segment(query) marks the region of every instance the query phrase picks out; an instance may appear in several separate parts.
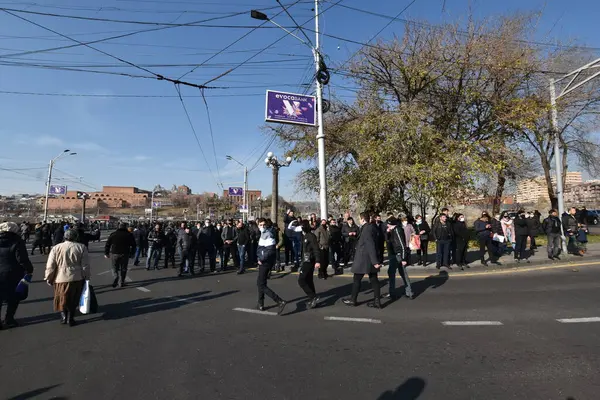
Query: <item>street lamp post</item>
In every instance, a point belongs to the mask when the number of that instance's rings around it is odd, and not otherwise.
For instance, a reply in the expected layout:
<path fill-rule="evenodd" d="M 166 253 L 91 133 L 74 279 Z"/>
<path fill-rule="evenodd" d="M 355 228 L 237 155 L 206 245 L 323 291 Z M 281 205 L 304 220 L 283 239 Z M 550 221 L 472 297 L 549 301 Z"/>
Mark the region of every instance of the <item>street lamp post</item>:
<path fill-rule="evenodd" d="M 560 136 L 558 130 L 558 114 L 556 102 L 563 97 L 590 81 L 600 76 L 600 72 L 595 72 L 590 76 L 575 84 L 578 77 L 585 71 L 592 69 L 596 69 L 600 67 L 600 58 L 599 58 L 571 72 L 556 80 L 551 77 L 550 82 L 551 124 L 554 139 L 554 151 L 556 175 L 556 192 L 558 203 L 559 214 L 561 218 L 565 211 L 564 198 L 562 159 L 560 152 Z M 570 77 L 570 80 L 558 95 L 556 93 L 556 84 Z M 562 241 L 562 249 L 565 253 L 567 249 L 566 237 L 561 223 Z"/>
<path fill-rule="evenodd" d="M 272 152 L 269 152 L 265 161 L 266 165 L 271 168 L 273 172 L 272 191 L 271 218 L 274 224 L 276 224 L 279 226 L 277 222 L 279 213 L 278 212 L 278 179 L 279 169 L 282 167 L 288 167 L 291 163 L 292 159 L 288 156 L 284 162 L 280 162 L 276 156 L 274 156 Z"/>
<path fill-rule="evenodd" d="M 77 153 L 72 152 L 68 149 L 66 149 L 54 158 L 50 160 L 49 165 L 47 181 L 46 186 L 45 203 L 44 208 L 44 217 L 42 221 L 47 222 L 48 209 L 48 205 L 49 193 L 51 184 L 52 172 L 54 165 L 58 160 L 68 154 L 70 156 L 76 155 Z"/>
<path fill-rule="evenodd" d="M 266 14 L 256 10 L 251 10 L 251 18 L 270 22 L 298 40 L 311 49 L 314 58 L 316 70 L 315 76 L 317 104 L 317 118 L 318 130 L 317 137 L 319 176 L 319 185 L 320 209 L 321 219 L 327 219 L 328 212 L 327 197 L 326 163 L 325 152 L 325 137 L 323 121 L 323 84 L 327 84 L 329 80 L 329 75 L 324 66 L 322 56 L 320 52 L 319 21 L 319 0 L 314 0 L 315 24 L 315 46 L 312 46 L 308 37 L 296 23 L 297 29 L 301 30 L 308 42 L 304 40 L 290 31 L 269 18 Z M 326 74 L 325 78 L 321 75 Z"/>
<path fill-rule="evenodd" d="M 247 222 L 248 218 L 249 211 L 248 202 L 248 193 L 247 195 L 248 188 L 248 171 L 247 166 L 246 166 L 231 156 L 227 155 L 225 159 L 235 162 L 244 168 L 244 172 L 243 201 L 243 206 L 244 210 L 243 215 L 244 222 Z"/>

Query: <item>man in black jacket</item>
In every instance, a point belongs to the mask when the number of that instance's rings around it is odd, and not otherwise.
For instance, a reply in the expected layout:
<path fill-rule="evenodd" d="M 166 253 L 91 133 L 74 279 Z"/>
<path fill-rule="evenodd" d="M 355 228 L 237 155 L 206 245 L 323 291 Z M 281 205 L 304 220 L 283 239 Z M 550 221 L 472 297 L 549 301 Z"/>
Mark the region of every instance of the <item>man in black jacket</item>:
<path fill-rule="evenodd" d="M 443 266 L 451 270 L 449 258 L 450 248 L 451 243 L 454 237 L 452 227 L 448 221 L 448 216 L 445 214 L 441 214 L 432 231 L 434 239 L 436 240 L 436 268 L 439 269 Z"/>
<path fill-rule="evenodd" d="M 248 252 L 248 247 L 251 241 L 251 233 L 247 226 L 243 222 L 239 221 L 236 228 L 237 246 L 237 250 L 239 261 L 239 268 L 237 274 L 241 274 L 245 273 L 245 259 Z"/>
<path fill-rule="evenodd" d="M 125 286 L 128 267 L 128 259 L 134 256 L 136 247 L 135 239 L 132 234 L 127 229 L 127 223 L 121 223 L 118 229 L 109 236 L 105 245 L 105 258 L 107 259 L 111 258 L 112 262 L 113 288 Z"/>
<path fill-rule="evenodd" d="M 567 248 L 569 253 L 577 254 L 577 249 L 575 245 L 575 238 L 577 234 L 578 228 L 578 221 L 576 215 L 578 210 L 574 207 L 570 207 L 568 214 L 564 214 L 562 217 L 562 221 L 564 234 L 568 239 L 568 244 Z"/>
<path fill-rule="evenodd" d="M 548 240 L 547 250 L 549 259 L 553 260 L 555 259 L 560 260 L 559 256 L 561 249 L 561 220 L 559 219 L 557 210 L 553 209 L 549 211 L 549 216 L 543 221 L 542 226 L 543 231 L 546 233 Z"/>
<path fill-rule="evenodd" d="M 234 265 L 237 267 L 239 262 L 236 256 L 237 250 L 237 234 L 236 230 L 233 225 L 233 220 L 229 219 L 226 224 L 223 228 L 222 232 L 221 237 L 223 241 L 223 250 L 224 252 L 223 257 L 221 260 L 221 271 L 225 271 L 227 267 L 230 257 L 232 257 L 234 261 Z"/>
<path fill-rule="evenodd" d="M 0 223 L 0 312 L 4 301 L 7 305 L 4 323 L 5 327 L 15 327 L 19 325 L 14 318 L 19 304 L 19 299 L 16 290 L 18 284 L 23 279 L 24 275 L 33 273 L 33 266 L 29 259 L 25 243 L 20 236 L 19 226 L 11 222 Z M 2 328 L 2 323 L 0 323 L 0 331 Z"/>
<path fill-rule="evenodd" d="M 205 271 L 205 266 L 206 258 L 208 255 L 209 261 L 210 272 L 216 272 L 216 242 L 217 232 L 210 219 L 206 219 L 203 227 L 200 228 L 197 233 L 198 255 L 201 273 Z"/>
<path fill-rule="evenodd" d="M 354 274 L 352 292 L 351 298 L 342 300 L 344 304 L 350 306 L 357 306 L 357 297 L 360 290 L 361 282 L 365 274 L 368 274 L 374 295 L 374 301 L 367 304 L 370 307 L 381 309 L 380 296 L 380 286 L 377 275 L 381 267 L 378 256 L 376 246 L 377 234 L 375 226 L 369 222 L 371 217 L 366 211 L 360 214 L 361 223 L 360 234 L 358 236 L 358 242 L 356 248 L 356 256 L 352 268 Z"/>
<path fill-rule="evenodd" d="M 405 294 L 408 298 L 412 298 L 413 294 L 410 280 L 407 273 L 406 268 L 408 256 L 408 247 L 406 243 L 406 236 L 403 230 L 399 232 L 397 227 L 402 225 L 399 220 L 392 216 L 387 221 L 386 236 L 386 240 L 388 244 L 389 264 L 388 272 L 389 282 L 389 292 L 382 297 L 387 298 L 395 298 L 395 281 L 397 269 L 398 269 L 405 285 Z"/>
<path fill-rule="evenodd" d="M 148 235 L 149 251 L 148 249 L 149 254 L 147 259 L 146 270 L 150 270 L 151 267 L 156 270 L 159 269 L 159 263 L 161 256 L 165 238 L 160 225 L 158 223 L 154 228 Z"/>
<path fill-rule="evenodd" d="M 172 264 L 172 268 L 175 268 L 175 251 L 178 237 L 173 228 L 170 225 L 165 232 L 165 240 L 164 244 L 165 256 L 165 269 L 167 269 L 170 260 Z"/>
<path fill-rule="evenodd" d="M 180 267 L 178 277 L 182 277 L 186 268 L 191 273 L 189 274 L 194 275 L 194 255 L 193 250 L 196 246 L 196 237 L 191 231 L 189 226 L 185 226 L 184 230 L 180 230 L 178 236 L 177 246 L 179 250 L 181 256 Z"/>
<path fill-rule="evenodd" d="M 144 233 L 141 228 L 142 227 L 136 227 L 133 232 L 134 239 L 136 243 L 136 248 L 134 261 L 133 265 L 138 267 L 139 263 L 139 258 L 142 256 L 143 252 L 144 239 L 143 237 Z"/>
<path fill-rule="evenodd" d="M 342 244 L 343 242 L 341 230 L 337 222 L 334 218 L 330 218 L 330 223 L 328 228 L 329 232 L 329 236 L 330 242 L 329 246 L 330 252 L 330 263 L 333 267 L 336 275 L 343 274 L 343 269 L 340 265 L 340 261 L 343 259 Z"/>
<path fill-rule="evenodd" d="M 354 222 L 354 220 L 352 217 L 348 217 L 347 221 L 343 223 L 341 228 L 344 241 L 344 264 L 347 268 L 350 260 L 355 258 L 356 247 L 358 239 L 359 229 Z"/>
<path fill-rule="evenodd" d="M 319 269 L 321 265 L 318 261 L 320 257 L 319 246 L 316 235 L 312 233 L 310 222 L 307 220 L 303 220 L 300 226 L 295 228 L 295 232 L 302 232 L 302 254 L 301 252 L 302 262 L 299 272 L 298 283 L 308 297 L 308 308 L 312 309 L 316 307 L 319 300 L 316 294 L 316 291 L 314 283 L 314 272 L 315 268 Z"/>
<path fill-rule="evenodd" d="M 525 253 L 526 249 L 527 239 L 529 235 L 529 229 L 525 212 L 524 210 L 519 210 L 518 214 L 514 221 L 515 226 L 515 230 L 516 242 L 514 256 L 516 262 L 519 263 L 522 259 L 526 259 L 527 263 L 531 262 L 525 257 Z"/>

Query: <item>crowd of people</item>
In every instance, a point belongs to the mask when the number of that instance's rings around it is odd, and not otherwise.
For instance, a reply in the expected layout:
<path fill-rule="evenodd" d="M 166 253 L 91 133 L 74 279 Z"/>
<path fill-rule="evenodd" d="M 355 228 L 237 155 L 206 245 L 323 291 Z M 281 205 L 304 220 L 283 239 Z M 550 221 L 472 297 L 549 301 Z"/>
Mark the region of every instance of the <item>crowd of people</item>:
<path fill-rule="evenodd" d="M 548 238 L 548 259 L 560 259 L 562 232 L 568 239 L 568 251 L 579 256 L 585 255 L 588 229 L 574 207 L 560 219 L 556 210 L 550 210 L 548 217 L 541 221 L 541 213 L 521 210 L 492 217 L 485 211 L 470 227 L 463 213 L 451 214 L 445 207 L 430 225 L 420 214 L 414 217 L 389 213 L 384 221 L 379 214 L 361 213 L 358 225 L 349 213 L 321 220 L 313 214 L 307 219 L 295 215 L 291 210 L 286 213 L 282 230 L 269 219 L 260 218 L 256 221 L 228 220 L 213 223 L 210 219 L 196 223 L 180 222 L 178 229 L 174 223 L 129 226 L 123 222 L 108 238 L 104 247 L 105 257 L 112 261 L 113 287 L 126 285 L 129 260 L 137 267 L 144 256 L 147 270 L 178 267 L 178 277 L 217 271 L 217 261 L 221 271 L 227 271 L 230 260 L 238 274 L 244 274 L 248 267 L 257 267 L 258 309 L 265 310 L 264 301 L 266 295 L 276 302 L 281 315 L 287 303 L 267 285 L 272 271 L 284 271 L 288 266 L 291 272 L 298 272 L 298 285 L 306 294 L 308 308 L 318 307 L 319 299 L 313 278 L 315 270 L 319 279 L 327 279 L 329 265 L 336 275 L 351 267 L 353 278 L 352 295 L 342 303 L 356 307 L 362 279 L 368 274 L 374 296 L 369 307 L 381 308 L 380 298 L 396 298 L 396 274 L 402 278 L 406 297 L 413 298 L 413 290 L 405 268 L 413 264 L 427 266 L 430 242 L 436 242 L 436 268 L 469 267 L 466 256 L 470 239 L 478 242 L 481 263 L 486 267 L 489 260 L 497 264 L 500 257 L 512 252 L 515 260 L 529 262 L 529 256 L 537 250 L 536 237 L 544 233 Z M 85 281 L 90 279 L 88 243 L 99 235 L 87 233 L 82 224 L 54 223 L 35 225 L 31 254 L 37 249 L 48 256 L 44 279 L 54 290 L 54 310 L 61 313 L 61 324 L 76 325 L 74 317 Z M 5 222 L 0 225 L 0 308 L 7 303 L 4 326 L 16 326 L 15 314 L 20 300 L 14 289 L 33 269 L 26 246 L 29 239 L 28 225 Z M 384 262 L 387 249 L 389 293 L 381 295 L 378 274 Z M 284 248 L 283 260 L 279 251 Z"/>

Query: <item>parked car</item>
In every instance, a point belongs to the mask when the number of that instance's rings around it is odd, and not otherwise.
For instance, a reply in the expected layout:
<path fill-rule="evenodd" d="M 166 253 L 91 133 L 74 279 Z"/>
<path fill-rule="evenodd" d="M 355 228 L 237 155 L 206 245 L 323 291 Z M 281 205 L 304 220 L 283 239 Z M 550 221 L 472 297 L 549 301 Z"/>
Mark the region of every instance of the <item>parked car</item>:
<path fill-rule="evenodd" d="M 580 210 L 576 216 L 578 220 L 584 222 L 589 225 L 598 225 L 600 222 L 600 213 L 596 210 Z M 582 215 L 583 212 L 585 212 L 585 216 Z"/>

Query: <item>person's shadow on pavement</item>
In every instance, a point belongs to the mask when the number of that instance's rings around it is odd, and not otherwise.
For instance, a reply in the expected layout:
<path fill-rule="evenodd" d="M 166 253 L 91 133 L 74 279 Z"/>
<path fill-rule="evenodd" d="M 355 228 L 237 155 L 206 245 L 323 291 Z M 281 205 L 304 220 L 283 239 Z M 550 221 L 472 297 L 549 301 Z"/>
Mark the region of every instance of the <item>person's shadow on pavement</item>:
<path fill-rule="evenodd" d="M 423 379 L 416 377 L 412 377 L 405 381 L 404 383 L 397 387 L 395 391 L 387 391 L 381 394 L 376 400 L 413 400 L 418 398 L 423 393 L 426 383 Z"/>
<path fill-rule="evenodd" d="M 411 286 L 413 294 L 413 299 L 415 299 L 426 291 L 430 288 L 434 289 L 439 287 L 443 285 L 448 281 L 449 277 L 448 273 L 446 271 L 442 271 L 437 275 L 433 275 L 428 277 L 423 280 L 412 283 Z"/>

